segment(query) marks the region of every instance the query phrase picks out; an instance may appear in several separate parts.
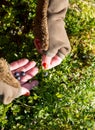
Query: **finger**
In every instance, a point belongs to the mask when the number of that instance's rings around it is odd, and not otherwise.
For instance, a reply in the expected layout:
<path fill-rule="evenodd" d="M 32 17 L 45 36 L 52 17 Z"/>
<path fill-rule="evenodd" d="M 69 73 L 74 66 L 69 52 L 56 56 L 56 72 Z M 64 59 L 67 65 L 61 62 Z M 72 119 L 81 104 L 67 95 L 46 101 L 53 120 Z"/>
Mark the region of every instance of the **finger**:
<path fill-rule="evenodd" d="M 17 98 L 20 96 L 24 95 L 28 95 L 29 96 L 30 95 L 30 91 L 26 88 L 25 87 L 21 87 L 21 88 L 20 92 Z"/>
<path fill-rule="evenodd" d="M 29 62 L 23 66 L 18 68 L 19 69 L 14 70 L 13 73 L 16 71 L 20 72 L 21 71 L 27 72 L 29 70 L 34 67 L 35 67 L 36 63 L 35 61 L 30 61 L 32 62 Z"/>
<path fill-rule="evenodd" d="M 56 56 L 52 58 L 51 63 L 48 69 L 50 69 L 54 67 L 59 65 L 62 61 L 62 59 L 58 56 L 56 54 Z"/>
<path fill-rule="evenodd" d="M 48 69 L 49 68 L 51 63 L 52 57 L 51 57 L 44 55 L 42 57 L 42 67 L 43 65 L 44 69 Z M 45 66 L 46 63 L 46 68 Z"/>
<path fill-rule="evenodd" d="M 52 68 L 59 65 L 62 61 L 62 59 L 58 56 L 56 54 L 56 56 L 52 58 L 53 57 L 49 57 L 44 55 L 42 58 L 42 64 L 43 66 L 45 62 L 47 64 L 47 68 L 45 68 L 45 67 L 44 65 L 44 69 L 51 69 Z"/>
<path fill-rule="evenodd" d="M 25 76 L 21 77 L 21 81 L 19 82 L 24 83 L 26 82 L 35 76 L 38 72 L 38 68 L 36 67 L 34 68 L 33 68 L 28 71 L 27 71 Z"/>
<path fill-rule="evenodd" d="M 12 62 L 10 65 L 10 69 L 11 71 L 19 68 L 20 67 L 21 67 L 27 64 L 29 61 L 28 59 L 20 59 L 20 60 Z"/>
<path fill-rule="evenodd" d="M 21 86 L 29 90 L 30 91 L 33 87 L 38 86 L 39 82 L 36 80 L 33 81 L 29 83 L 23 84 L 25 85 Z"/>

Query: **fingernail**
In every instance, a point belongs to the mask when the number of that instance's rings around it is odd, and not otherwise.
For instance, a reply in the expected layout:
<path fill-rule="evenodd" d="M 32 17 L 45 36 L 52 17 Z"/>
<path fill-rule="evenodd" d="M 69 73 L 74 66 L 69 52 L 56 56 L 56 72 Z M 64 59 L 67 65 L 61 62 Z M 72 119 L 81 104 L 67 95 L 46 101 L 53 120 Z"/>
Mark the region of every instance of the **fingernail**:
<path fill-rule="evenodd" d="M 26 92 L 28 93 L 24 94 L 24 96 L 30 96 L 30 92 Z"/>
<path fill-rule="evenodd" d="M 49 66 L 45 63 L 43 63 L 43 66 L 46 70 L 48 67 Z"/>

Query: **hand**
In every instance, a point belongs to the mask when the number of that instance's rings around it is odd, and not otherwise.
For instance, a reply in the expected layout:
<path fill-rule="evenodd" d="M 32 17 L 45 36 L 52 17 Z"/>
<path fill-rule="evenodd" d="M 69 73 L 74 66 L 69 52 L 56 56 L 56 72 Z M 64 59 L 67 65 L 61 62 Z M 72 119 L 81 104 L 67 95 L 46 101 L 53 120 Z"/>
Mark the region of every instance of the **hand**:
<path fill-rule="evenodd" d="M 24 71 L 25 72 L 25 76 L 21 77 L 20 82 L 20 83 L 22 87 L 20 94 L 21 95 L 19 96 L 24 95 L 28 96 L 30 93 L 30 91 L 33 87 L 38 85 L 38 81 L 36 80 L 33 81 L 28 83 L 27 81 L 31 79 L 33 77 L 38 73 L 38 67 L 37 69 L 35 61 L 30 61 L 27 59 L 20 59 L 20 60 L 12 62 L 10 65 L 10 69 L 13 74 L 16 72 L 19 72 Z"/>
<path fill-rule="evenodd" d="M 54 67 L 59 65 L 62 61 L 62 60 L 59 56 L 55 55 L 54 57 L 50 57 L 46 55 L 43 55 L 42 58 L 42 66 L 43 66 L 45 70 L 50 69 Z"/>
<path fill-rule="evenodd" d="M 38 1 L 37 12 L 35 13 L 37 13 L 34 24 L 34 34 L 35 38 L 34 42 L 36 47 L 38 51 L 38 52 L 42 54 L 42 65 L 44 65 L 44 69 L 50 69 L 60 64 L 63 59 L 70 53 L 71 48 L 67 33 L 66 33 L 64 21 L 65 16 L 68 6 L 68 1 L 60 2 L 58 0 L 56 1 L 53 0 L 52 2 L 49 2 L 48 8 L 46 7 L 44 11 L 43 17 L 42 15 L 38 16 L 38 12 L 40 12 L 42 8 L 39 8 L 40 4 Z M 39 17 L 41 22 L 38 25 L 38 19 Z M 55 6 L 53 6 L 54 4 Z M 56 6 L 56 8 L 54 7 Z"/>
<path fill-rule="evenodd" d="M 54 67 L 59 65 L 62 61 L 62 57 L 61 59 L 58 55 L 53 56 L 55 57 L 50 57 L 42 53 L 41 46 L 41 44 L 39 40 L 37 38 L 35 41 L 34 39 L 34 43 L 36 48 L 38 52 L 42 54 L 42 65 L 45 70 L 50 69 Z"/>

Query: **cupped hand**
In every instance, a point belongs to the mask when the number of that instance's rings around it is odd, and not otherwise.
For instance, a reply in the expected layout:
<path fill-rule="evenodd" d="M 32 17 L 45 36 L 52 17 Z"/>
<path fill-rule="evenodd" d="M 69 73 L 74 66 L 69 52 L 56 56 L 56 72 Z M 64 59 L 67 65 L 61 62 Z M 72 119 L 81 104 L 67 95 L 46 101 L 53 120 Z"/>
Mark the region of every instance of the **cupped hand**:
<path fill-rule="evenodd" d="M 28 95 L 30 94 L 30 90 L 34 87 L 38 85 L 38 81 L 36 80 L 29 82 L 28 81 L 35 76 L 38 72 L 38 68 L 36 66 L 36 62 L 34 61 L 30 61 L 27 59 L 20 59 L 20 60 L 12 62 L 10 65 L 10 69 L 14 76 L 15 71 L 16 72 L 20 73 L 21 72 L 25 72 L 25 75 L 19 78 L 21 79 L 19 80 L 22 87 L 21 89 L 20 96 L 23 95 L 29 96 Z"/>

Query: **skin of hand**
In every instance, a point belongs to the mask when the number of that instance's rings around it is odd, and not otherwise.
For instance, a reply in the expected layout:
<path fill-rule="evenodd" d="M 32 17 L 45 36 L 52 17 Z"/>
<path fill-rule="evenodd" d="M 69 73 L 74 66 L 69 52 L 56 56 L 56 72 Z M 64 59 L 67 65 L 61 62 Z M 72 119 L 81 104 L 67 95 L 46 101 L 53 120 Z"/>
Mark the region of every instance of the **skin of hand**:
<path fill-rule="evenodd" d="M 57 55 L 53 56 L 55 57 L 50 57 L 42 53 L 41 48 L 41 44 L 39 39 L 35 39 L 34 42 L 36 48 L 38 52 L 42 54 L 42 65 L 45 70 L 50 69 L 54 67 L 59 65 L 62 61 L 62 59 Z M 46 65 L 47 66 L 44 66 L 44 62 Z"/>
<path fill-rule="evenodd" d="M 20 59 L 20 60 L 12 62 L 10 65 L 10 69 L 13 74 L 16 72 L 21 72 L 21 71 L 25 72 L 25 76 L 21 77 L 20 82 L 20 83 L 22 87 L 20 92 L 20 96 L 25 95 L 25 96 L 29 96 L 30 94 L 30 90 L 34 87 L 38 85 L 38 81 L 37 80 L 31 81 L 33 82 L 28 82 L 28 80 L 29 80 L 33 77 L 38 73 L 38 68 L 36 66 L 36 62 L 34 61 L 30 61 L 27 59 Z"/>

